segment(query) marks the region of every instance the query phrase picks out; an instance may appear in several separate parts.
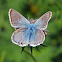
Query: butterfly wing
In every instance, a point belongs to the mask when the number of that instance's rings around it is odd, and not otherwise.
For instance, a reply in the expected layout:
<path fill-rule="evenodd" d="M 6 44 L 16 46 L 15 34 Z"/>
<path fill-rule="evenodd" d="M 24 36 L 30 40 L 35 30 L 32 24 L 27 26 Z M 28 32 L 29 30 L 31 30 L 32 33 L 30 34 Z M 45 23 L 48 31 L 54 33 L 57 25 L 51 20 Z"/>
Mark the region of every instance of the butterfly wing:
<path fill-rule="evenodd" d="M 52 15 L 52 13 L 53 12 L 49 11 L 48 12 L 41 16 L 35 23 L 35 24 L 37 27 L 37 29 L 44 30 L 46 29 L 49 21 Z"/>
<path fill-rule="evenodd" d="M 29 42 L 29 35 L 27 35 L 26 36 L 27 32 L 26 30 L 28 29 L 24 28 L 20 29 L 22 28 L 18 29 L 13 33 L 11 38 L 13 43 L 23 47 L 23 46 L 27 46 L 29 44 L 28 40 Z M 25 34 L 25 33 L 26 33 L 26 34 Z"/>
<path fill-rule="evenodd" d="M 33 32 L 30 40 L 30 46 L 33 46 L 34 47 L 38 45 L 42 44 L 45 39 L 45 34 L 43 33 L 44 32 L 38 29 L 36 29 L 34 34 Z"/>
<path fill-rule="evenodd" d="M 14 9 L 10 9 L 9 12 L 9 17 L 11 26 L 15 28 L 26 28 L 28 24 L 30 24 L 28 20 L 23 16 L 15 10 Z"/>

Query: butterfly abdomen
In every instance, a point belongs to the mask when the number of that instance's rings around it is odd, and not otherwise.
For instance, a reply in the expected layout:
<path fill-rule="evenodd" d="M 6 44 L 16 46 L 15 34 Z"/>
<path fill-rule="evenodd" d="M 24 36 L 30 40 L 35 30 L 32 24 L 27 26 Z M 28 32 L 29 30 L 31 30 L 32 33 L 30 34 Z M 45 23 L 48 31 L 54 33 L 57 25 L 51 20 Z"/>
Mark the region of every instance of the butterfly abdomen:
<path fill-rule="evenodd" d="M 29 41 L 30 43 L 30 39 L 32 35 L 32 33 L 30 33 L 29 37 Z"/>

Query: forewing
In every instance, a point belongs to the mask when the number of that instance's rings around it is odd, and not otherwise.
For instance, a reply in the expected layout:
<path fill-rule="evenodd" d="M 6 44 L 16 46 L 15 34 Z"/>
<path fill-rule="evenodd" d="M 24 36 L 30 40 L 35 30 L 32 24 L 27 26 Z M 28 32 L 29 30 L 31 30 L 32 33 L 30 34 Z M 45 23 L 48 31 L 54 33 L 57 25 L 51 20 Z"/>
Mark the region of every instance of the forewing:
<path fill-rule="evenodd" d="M 30 24 L 28 20 L 23 16 L 15 10 L 14 9 L 10 9 L 9 12 L 9 17 L 11 26 L 15 28 L 26 28 L 28 24 Z"/>
<path fill-rule="evenodd" d="M 35 23 L 35 24 L 37 27 L 37 29 L 44 30 L 46 29 L 49 21 L 51 19 L 52 13 L 53 12 L 49 11 L 48 12 L 41 16 Z"/>
<path fill-rule="evenodd" d="M 30 46 L 33 46 L 34 47 L 43 43 L 45 39 L 45 34 L 43 33 L 44 32 L 38 29 L 36 29 L 35 32 L 35 34 L 32 34 L 30 41 Z M 34 36 L 35 36 L 35 37 L 34 38 Z"/>
<path fill-rule="evenodd" d="M 13 43 L 23 47 L 23 46 L 27 46 L 29 44 L 28 40 L 29 42 L 29 37 L 27 35 L 25 39 L 25 34 L 27 29 L 25 28 L 21 28 L 23 29 L 17 29 L 12 35 L 11 39 Z"/>

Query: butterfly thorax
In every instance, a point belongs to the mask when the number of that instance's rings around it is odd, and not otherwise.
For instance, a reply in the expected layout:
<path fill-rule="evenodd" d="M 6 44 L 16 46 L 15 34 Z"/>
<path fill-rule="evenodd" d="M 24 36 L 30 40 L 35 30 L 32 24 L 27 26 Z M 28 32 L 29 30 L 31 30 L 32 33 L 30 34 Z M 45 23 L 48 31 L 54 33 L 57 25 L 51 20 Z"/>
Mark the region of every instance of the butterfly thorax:
<path fill-rule="evenodd" d="M 28 26 L 28 30 L 31 32 L 33 32 L 36 28 L 35 24 L 31 24 L 29 25 Z"/>

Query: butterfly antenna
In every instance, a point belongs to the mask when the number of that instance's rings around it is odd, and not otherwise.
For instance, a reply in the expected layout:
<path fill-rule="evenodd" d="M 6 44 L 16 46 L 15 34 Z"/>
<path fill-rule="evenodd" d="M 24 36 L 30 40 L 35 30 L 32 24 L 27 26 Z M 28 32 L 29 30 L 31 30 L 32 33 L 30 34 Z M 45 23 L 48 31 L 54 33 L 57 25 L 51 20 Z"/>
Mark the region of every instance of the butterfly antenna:
<path fill-rule="evenodd" d="M 46 45 L 40 44 L 41 45 L 45 47 L 48 47 Z"/>
<path fill-rule="evenodd" d="M 36 45 L 36 49 L 41 53 L 38 48 Z"/>
<path fill-rule="evenodd" d="M 27 14 L 28 20 L 30 20 L 29 16 Z"/>
<path fill-rule="evenodd" d="M 22 49 L 21 54 L 23 52 L 25 47 L 22 47 Z"/>
<path fill-rule="evenodd" d="M 32 46 L 30 47 L 31 51 L 31 55 L 32 53 Z"/>

